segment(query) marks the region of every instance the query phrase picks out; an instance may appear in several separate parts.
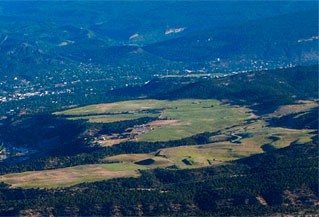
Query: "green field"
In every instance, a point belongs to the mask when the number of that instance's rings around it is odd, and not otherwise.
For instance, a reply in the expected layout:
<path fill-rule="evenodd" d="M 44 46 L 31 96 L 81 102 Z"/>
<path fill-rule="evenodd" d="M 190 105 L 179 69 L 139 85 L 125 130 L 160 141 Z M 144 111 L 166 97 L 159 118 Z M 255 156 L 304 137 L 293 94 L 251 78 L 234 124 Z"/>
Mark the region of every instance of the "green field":
<path fill-rule="evenodd" d="M 236 134 L 244 133 L 250 136 L 247 138 L 243 138 L 240 140 L 241 144 L 245 145 L 248 149 L 253 150 L 257 153 L 262 151 L 261 146 L 265 144 L 269 144 L 276 148 L 281 148 L 285 147 L 289 145 L 293 142 L 300 143 L 305 143 L 311 141 L 312 134 L 313 130 L 302 130 L 292 129 L 277 127 L 271 127 L 263 120 L 259 120 L 253 123 L 249 124 L 244 127 L 235 127 L 229 130 L 231 133 Z"/>
<path fill-rule="evenodd" d="M 126 101 L 114 103 L 93 105 L 72 109 L 54 114 L 61 115 L 72 115 L 72 119 L 89 119 L 90 122 L 102 122 L 106 123 L 123 120 L 129 120 L 142 117 L 158 117 L 163 120 L 176 120 L 176 123 L 163 125 L 158 127 L 156 125 L 152 131 L 138 136 L 137 141 L 162 141 L 175 140 L 194 135 L 199 133 L 215 131 L 230 126 L 242 123 L 242 122 L 250 117 L 249 110 L 243 107 L 239 107 L 228 105 L 222 105 L 219 101 L 213 100 L 207 100 L 189 99 L 187 100 L 178 100 L 174 101 L 160 100 L 140 100 Z M 115 113 L 108 116 L 102 113 Z M 94 114 L 94 116 L 80 116 L 83 115 L 88 115 L 90 114 Z M 117 114 L 121 112 L 125 112 L 130 114 Z M 154 114 L 154 109 L 156 110 Z"/>
<path fill-rule="evenodd" d="M 168 101 L 162 100 L 134 100 L 130 101 L 125 101 L 113 103 L 99 104 L 91 105 L 72 109 L 60 112 L 54 113 L 58 115 L 60 114 L 67 115 L 85 115 L 89 114 L 110 113 L 114 113 L 130 111 L 136 112 L 145 109 L 160 108 L 166 104 L 168 103 Z"/>
<path fill-rule="evenodd" d="M 94 123 L 110 123 L 119 121 L 136 119 L 144 117 L 158 117 L 159 114 L 141 113 L 134 113 L 130 114 L 125 114 L 107 115 L 93 115 L 88 117 L 82 116 L 80 116 L 68 118 L 70 120 L 75 120 L 88 119 L 89 122 Z"/>
<path fill-rule="evenodd" d="M 234 152 L 231 149 L 232 144 L 226 143 L 221 143 L 219 144 L 210 144 L 199 146 L 183 146 L 171 148 L 163 149 L 157 153 L 158 155 L 169 159 L 173 162 L 176 167 L 182 169 L 203 167 L 215 165 L 222 163 L 229 160 L 233 160 L 238 158 L 238 155 Z"/>
<path fill-rule="evenodd" d="M 178 168 L 184 169 L 187 168 L 195 168 L 209 166 L 221 163 L 223 163 L 239 159 L 245 157 L 264 152 L 262 146 L 268 144 L 276 148 L 281 148 L 289 146 L 292 142 L 303 143 L 311 141 L 312 134 L 310 134 L 313 130 L 299 130 L 280 128 L 265 127 L 265 121 L 259 121 L 247 125 L 245 129 L 240 127 L 236 127 L 223 131 L 224 134 L 211 138 L 212 142 L 213 143 L 204 145 L 184 146 L 162 149 L 156 152 L 148 154 L 124 154 L 105 158 L 104 161 L 114 161 L 120 163 L 137 162 L 145 159 L 154 158 L 154 156 L 160 157 L 173 164 Z M 244 133 L 250 136 L 246 138 L 240 138 L 234 141 L 230 141 L 214 142 L 215 139 L 225 138 L 231 134 L 235 135 Z M 185 164 L 185 158 L 189 163 L 190 164 Z M 272 138 L 276 138 L 276 140 L 270 139 Z"/>
<path fill-rule="evenodd" d="M 156 167 L 165 165 L 168 166 L 174 165 L 178 168 L 183 169 L 187 169 L 210 166 L 238 159 L 247 156 L 257 152 L 254 150 L 247 150 L 240 146 L 236 144 L 232 144 L 231 142 L 222 142 L 218 143 L 214 143 L 205 145 L 183 146 L 162 149 L 156 152 L 148 154 L 123 154 L 111 157 L 107 157 L 102 161 L 107 162 L 115 162 L 119 164 L 124 164 L 137 162 L 142 161 L 148 159 L 156 159 L 156 162 L 151 166 Z"/>
<path fill-rule="evenodd" d="M 301 130 L 276 127 L 270 127 L 264 117 L 255 116 L 248 108 L 222 104 L 215 100 L 203 100 L 190 99 L 173 101 L 159 100 L 137 100 L 87 106 L 56 113 L 56 115 L 71 115 L 69 119 L 90 119 L 87 121 L 108 123 L 120 120 L 128 120 L 143 117 L 157 117 L 160 119 L 149 123 L 151 130 L 137 136 L 136 141 L 164 141 L 184 138 L 195 134 L 220 130 L 220 135 L 212 136 L 209 144 L 184 146 L 161 149 L 151 153 L 143 154 L 122 154 L 101 159 L 97 164 L 83 165 L 59 169 L 8 174 L 0 176 L 0 181 L 8 183 L 15 187 L 33 188 L 31 187 L 47 188 L 64 187 L 86 182 L 91 182 L 123 177 L 135 177 L 140 175 L 139 170 L 171 167 L 182 169 L 205 167 L 228 162 L 255 154 L 288 146 L 293 142 L 302 144 L 311 141 L 313 130 Z M 291 105 L 282 107 L 269 116 L 278 116 L 314 107 L 308 103 L 307 105 Z M 255 119 L 249 123 L 241 124 L 253 118 Z"/>

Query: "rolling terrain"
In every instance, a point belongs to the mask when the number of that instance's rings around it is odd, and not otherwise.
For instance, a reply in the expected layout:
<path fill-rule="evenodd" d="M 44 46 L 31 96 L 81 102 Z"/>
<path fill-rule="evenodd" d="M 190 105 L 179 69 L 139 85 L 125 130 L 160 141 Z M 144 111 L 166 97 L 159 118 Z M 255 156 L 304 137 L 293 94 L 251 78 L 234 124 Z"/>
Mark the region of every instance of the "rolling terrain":
<path fill-rule="evenodd" d="M 217 66 L 220 65 L 226 67 L 233 64 L 240 68 L 240 64 L 247 65 L 250 61 L 255 62 L 257 67 L 259 60 L 268 64 L 259 66 L 262 68 L 268 68 L 275 62 L 301 64 L 310 63 L 316 63 L 318 56 L 315 48 L 318 41 L 317 31 L 318 25 L 316 18 L 319 14 L 315 10 L 301 13 L 285 15 L 275 17 L 256 20 L 235 26 L 227 27 L 218 29 L 208 30 L 201 32 L 162 42 L 146 47 L 146 50 L 161 56 L 167 59 L 189 62 L 203 62 L 208 61 Z"/>
<path fill-rule="evenodd" d="M 318 57 L 317 53 L 318 45 L 316 2 L 289 2 L 258 3 L 244 2 L 233 3 L 223 2 L 203 2 L 199 3 L 181 2 L 160 2 L 154 3 L 126 2 L 110 3 L 106 2 L 90 3 L 71 2 L 65 3 L 60 8 L 56 2 L 24 2 L 20 4 L 4 2 L 0 4 L 1 11 L 0 17 L 3 21 L 0 26 L 0 59 L 2 63 L 0 67 L 0 116 L 23 113 L 50 112 L 67 106 L 82 105 L 118 100 L 106 95 L 109 91 L 123 87 L 139 85 L 161 76 L 181 76 L 190 74 L 227 74 L 231 72 L 255 71 L 317 63 Z"/>
<path fill-rule="evenodd" d="M 153 2 L 123 1 L 27 2 L 0 2 L 0 112 L 0 216 L 260 216 L 315 216 L 319 214 L 318 145 L 319 100 L 318 95 L 318 1 L 248 2 L 209 1 L 205 2 L 167 1 Z"/>
<path fill-rule="evenodd" d="M 113 215 L 139 215 L 162 214 L 205 215 L 209 214 L 213 216 L 228 215 L 235 213 L 239 215 L 270 215 L 299 213 L 310 214 L 316 213 L 316 208 L 318 201 L 316 172 L 318 168 L 315 163 L 318 159 L 316 152 L 318 146 L 313 143 L 295 145 L 267 154 L 258 155 L 236 162 L 232 165 L 189 170 L 147 170 L 138 178 L 125 179 L 103 182 L 87 183 L 68 188 L 54 190 L 26 189 L 10 189 L 3 183 L 0 190 L 3 195 L 0 208 L 3 215 L 25 214 L 78 215 L 104 214 Z M 246 189 L 250 189 L 248 195 Z"/>
<path fill-rule="evenodd" d="M 91 105 L 55 113 L 59 118 L 63 117 L 74 121 L 81 121 L 82 125 L 87 124 L 82 137 L 86 138 L 86 145 L 98 147 L 104 147 L 105 151 L 112 151 L 104 157 L 99 157 L 89 164 L 83 162 L 81 166 L 65 166 L 61 169 L 51 164 L 51 170 L 43 170 L 31 172 L 11 173 L 0 176 L 0 180 L 15 186 L 47 188 L 69 186 L 80 183 L 111 179 L 111 178 L 136 176 L 140 175 L 140 170 L 160 168 L 189 169 L 221 165 L 231 163 L 236 160 L 251 156 L 255 154 L 272 152 L 293 144 L 303 144 L 312 142 L 316 128 L 308 129 L 299 128 L 294 129 L 284 126 L 273 126 L 273 120 L 285 118 L 318 109 L 317 101 L 303 101 L 295 105 L 282 106 L 272 113 L 265 115 L 256 115 L 249 108 L 224 104 L 215 100 L 206 100 L 190 99 L 173 101 L 157 100 L 145 100 L 127 101 L 105 104 Z M 203 138 L 187 141 L 190 138 L 202 134 Z M 54 179 L 48 178 L 55 175 L 62 178 Z M 75 154 L 66 150 L 64 155 Z M 120 130 L 116 130 L 116 126 L 121 126 Z M 123 123 L 125 127 L 121 125 L 117 123 Z M 64 179 L 63 173 L 67 175 Z M 140 124 L 138 120 L 143 120 Z M 121 147 L 117 152 L 117 147 Z"/>
<path fill-rule="evenodd" d="M 158 100 L 146 100 L 126 101 L 108 104 L 104 104 L 94 105 L 73 109 L 58 113 L 66 116 L 71 115 L 73 119 L 83 118 L 95 123 L 111 122 L 127 120 L 144 117 L 155 117 L 159 118 L 159 121 L 149 123 L 148 125 L 138 131 L 149 131 L 148 127 L 153 129 L 145 135 L 139 135 L 137 138 L 138 141 L 164 141 L 175 140 L 201 133 L 209 131 L 213 131 L 237 124 L 239 124 L 249 117 L 249 110 L 241 108 L 224 105 L 217 101 L 211 100 L 191 100 L 178 100 L 174 101 Z M 103 115 L 103 113 L 109 113 L 109 115 Z M 92 116 L 89 114 L 95 114 Z"/>

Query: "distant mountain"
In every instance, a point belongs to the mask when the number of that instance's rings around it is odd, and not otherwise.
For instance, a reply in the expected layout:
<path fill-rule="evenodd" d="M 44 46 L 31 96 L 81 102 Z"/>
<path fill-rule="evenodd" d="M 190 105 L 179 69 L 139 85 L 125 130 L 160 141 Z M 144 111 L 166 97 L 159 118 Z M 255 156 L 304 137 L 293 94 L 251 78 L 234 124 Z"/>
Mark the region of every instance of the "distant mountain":
<path fill-rule="evenodd" d="M 16 37 L 9 34 L 0 34 L 0 39 L 2 41 L 0 49 L 0 59 L 1 63 L 0 70 L 0 75 L 5 76 L 23 76 L 31 79 L 35 77 L 45 73 L 49 71 L 53 71 L 57 69 L 62 69 L 67 67 L 70 62 L 58 56 L 53 55 L 48 52 L 43 46 L 40 42 L 24 41 Z"/>
<path fill-rule="evenodd" d="M 167 65 L 182 61 L 188 63 L 205 61 L 214 68 L 214 61 L 219 57 L 224 64 L 225 59 L 233 61 L 243 58 L 299 62 L 317 61 L 316 44 L 317 39 L 311 40 L 317 33 L 316 13 L 294 14 L 285 17 L 267 18 L 307 10 L 316 7 L 316 2 L 296 2 L 292 1 L 278 2 L 183 2 L 175 1 L 153 2 L 62 2 L 64 3 L 41 1 L 37 2 L 0 2 L 0 62 L 0 75 L 25 76 L 33 77 L 65 69 L 80 72 L 78 65 L 82 62 L 92 64 L 98 68 L 102 66 L 112 65 L 116 67 L 120 65 L 133 65 L 137 62 L 143 63 L 145 57 L 149 63 L 155 62 L 160 70 L 172 70 Z M 139 75 L 139 70 L 134 70 L 133 75 Z M 181 67 L 175 67 L 174 70 L 181 70 Z M 251 63 L 242 63 L 245 67 Z"/>
<path fill-rule="evenodd" d="M 254 61 L 275 62 L 291 63 L 295 64 L 314 63 L 318 62 L 318 11 L 306 11 L 308 12 L 295 13 L 250 21 L 243 24 L 192 33 L 185 36 L 154 44 L 145 47 L 146 50 L 152 53 L 163 57 L 170 60 L 189 62 L 209 62 L 212 64 L 229 66 L 235 64 L 241 65 L 254 64 Z"/>

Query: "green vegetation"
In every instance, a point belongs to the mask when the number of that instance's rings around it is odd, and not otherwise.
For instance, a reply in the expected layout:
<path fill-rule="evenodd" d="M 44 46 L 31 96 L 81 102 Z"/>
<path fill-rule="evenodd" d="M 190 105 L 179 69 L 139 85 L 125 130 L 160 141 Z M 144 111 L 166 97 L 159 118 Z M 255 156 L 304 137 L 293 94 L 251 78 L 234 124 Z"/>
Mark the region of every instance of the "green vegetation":
<path fill-rule="evenodd" d="M 137 137 L 138 141 L 164 141 L 175 140 L 187 137 L 204 132 L 210 132 L 234 125 L 241 124 L 244 120 L 249 118 L 249 111 L 250 110 L 229 105 L 223 105 L 219 102 L 215 100 L 207 100 L 188 99 L 184 100 L 169 101 L 165 100 L 140 100 L 128 101 L 106 104 L 92 105 L 73 109 L 61 112 L 55 113 L 57 115 L 71 116 L 77 119 L 82 118 L 87 119 L 92 122 L 111 122 L 115 120 L 130 120 L 143 115 L 146 117 L 153 117 L 156 115 L 163 120 L 174 120 L 177 122 L 165 124 L 164 122 L 161 126 L 152 126 L 155 128 L 148 133 L 142 134 Z M 104 113 L 113 113 L 109 115 L 104 115 Z M 89 114 L 94 114 L 93 118 Z M 99 119 L 99 114 L 102 114 Z"/>
<path fill-rule="evenodd" d="M 48 157 L 44 155 L 39 158 L 35 158 L 16 164 L 2 164 L 0 170 L 1 174 L 7 174 L 32 170 L 38 170 L 65 168 L 69 168 L 79 165 L 84 165 L 100 163 L 106 158 L 106 162 L 117 162 L 113 166 L 123 167 L 125 170 L 132 171 L 131 165 L 140 161 L 151 159 L 156 161 L 149 164 L 147 169 L 166 166 L 173 166 L 177 168 L 192 168 L 203 167 L 231 161 L 269 150 L 270 145 L 273 149 L 286 147 L 293 143 L 303 144 L 312 140 L 313 130 L 302 130 L 268 126 L 267 117 L 253 115 L 250 110 L 243 107 L 224 105 L 214 100 L 204 100 L 189 99 L 176 101 L 154 100 L 125 101 L 112 104 L 102 104 L 68 110 L 66 114 L 59 113 L 53 116 L 32 116 L 21 119 L 8 119 L 5 126 L 0 131 L 8 141 L 32 145 L 36 147 L 37 141 L 42 141 L 44 137 L 48 141 L 55 142 L 64 125 L 70 127 L 66 135 L 71 135 L 62 143 L 70 149 L 63 148 L 54 155 Z M 90 147 L 93 138 L 101 134 L 116 133 L 120 135 L 129 128 L 136 126 L 146 125 L 151 130 L 146 133 L 137 134 L 137 140 L 122 139 L 122 143 L 107 147 Z M 78 117 L 88 119 L 92 116 L 107 115 L 112 116 L 118 113 L 137 113 L 147 115 L 143 118 L 106 123 L 92 123 L 85 121 L 78 121 L 65 120 L 64 117 Z M 146 116 L 150 113 L 158 115 L 157 119 Z M 19 130 L 21 137 L 10 136 Z M 15 123 L 25 123 L 23 129 Z M 74 153 L 74 143 L 79 148 Z M 47 147 L 43 147 L 43 151 L 46 155 Z M 34 134 L 39 130 L 41 134 Z M 207 131 L 211 133 L 200 133 Z M 146 158 L 143 154 L 148 154 Z"/>
<path fill-rule="evenodd" d="M 101 104 L 85 106 L 84 107 L 76 108 L 65 111 L 55 113 L 55 114 L 60 115 L 86 115 L 104 113 L 108 112 L 111 113 L 131 112 L 138 112 L 138 111 L 150 109 L 155 108 L 159 108 L 167 103 L 167 101 L 149 100 L 136 100 L 132 101 L 128 101 L 113 103 Z"/>
<path fill-rule="evenodd" d="M 170 2 L 63 2 L 63 7 L 51 2 L 0 2 L 0 90 L 0 216 L 256 216 L 307 216 L 318 214 L 319 202 L 318 153 L 318 64 L 318 44 L 318 18 L 317 2 L 272 2 Z"/>
<path fill-rule="evenodd" d="M 275 117 L 271 119 L 271 123 L 273 126 L 277 126 L 295 129 L 314 129 L 314 130 L 318 129 L 319 124 L 318 115 L 318 106 L 309 110 L 303 111 L 296 113 L 290 114 L 280 117 Z"/>
<path fill-rule="evenodd" d="M 198 146 L 182 146 L 174 148 L 169 148 L 160 150 L 156 155 L 165 157 L 164 156 L 174 162 L 175 166 L 178 168 L 194 168 L 203 167 L 220 164 L 222 162 L 232 160 L 237 158 L 239 156 L 235 153 L 232 153 L 231 149 L 226 144 L 222 145 L 214 144 Z M 189 163 L 185 163 L 186 160 Z M 228 145 L 231 146 L 231 144 Z"/>
<path fill-rule="evenodd" d="M 309 142 L 313 136 L 314 131 L 305 129 L 301 130 L 284 128 L 280 127 L 273 127 L 263 120 L 258 120 L 258 121 L 248 124 L 244 127 L 235 127 L 231 129 L 231 132 L 236 135 L 243 134 L 245 136 L 239 136 L 241 137 L 238 141 L 238 143 L 243 145 L 243 150 L 245 150 L 257 153 L 261 151 L 260 146 L 266 144 L 270 144 L 277 148 L 282 148 L 290 145 L 290 144 L 299 140 L 306 142 Z"/>
<path fill-rule="evenodd" d="M 154 54 L 159 55 L 169 60 L 182 61 L 186 63 L 193 62 L 202 62 L 215 61 L 213 66 L 224 68 L 230 65 L 240 66 L 247 65 L 251 59 L 260 60 L 267 62 L 289 62 L 293 61 L 293 56 L 298 55 L 298 47 L 306 45 L 297 42 L 298 39 L 305 38 L 310 35 L 316 35 L 318 26 L 317 19 L 317 11 L 313 10 L 300 13 L 287 14 L 279 16 L 249 21 L 238 25 L 233 25 L 222 28 L 215 28 L 207 30 L 195 32 L 192 34 L 153 44 L 146 46 L 146 50 Z M 309 58 L 304 57 L 303 60 L 307 60 L 314 63 L 315 58 Z M 218 58 L 222 59 L 221 63 L 215 60 Z"/>
<path fill-rule="evenodd" d="M 164 99 L 171 99 L 171 100 L 188 98 L 217 99 L 226 99 L 236 104 L 249 106 L 260 113 L 269 113 L 281 106 L 295 103 L 296 100 L 315 99 L 317 98 L 318 85 L 317 83 L 318 77 L 318 65 L 312 65 L 314 66 L 301 67 L 297 67 L 286 69 L 280 69 L 255 72 L 245 73 L 224 77 L 217 79 L 209 79 L 181 86 L 165 94 L 158 94 L 155 98 Z"/>
<path fill-rule="evenodd" d="M 269 127 L 265 121 L 260 120 L 250 124 L 246 124 L 245 127 L 235 127 L 222 131 L 221 134 L 210 137 L 210 141 L 211 143 L 203 145 L 183 146 L 161 149 L 151 154 L 132 154 L 118 155 L 106 158 L 107 161 L 124 162 L 135 162 L 150 158 L 153 156 L 160 156 L 170 161 L 178 168 L 192 168 L 203 167 L 231 161 L 250 156 L 254 154 L 265 152 L 270 149 L 265 149 L 265 147 L 270 146 L 274 149 L 278 149 L 286 147 L 293 143 L 303 144 L 312 141 L 313 134 L 313 130 L 299 130 Z M 182 161 L 186 159 L 192 160 L 193 163 L 187 165 Z"/>
<path fill-rule="evenodd" d="M 311 215 L 317 213 L 316 206 L 318 199 L 318 182 L 317 175 L 318 167 L 317 142 L 299 145 L 293 145 L 283 149 L 242 159 L 233 164 L 189 170 L 172 170 L 162 169 L 141 171 L 140 177 L 90 183 L 86 183 L 63 189 L 49 189 L 45 190 L 33 189 L 13 189 L 4 184 L 0 184 L 0 214 L 6 216 L 10 216 L 25 213 L 31 210 L 33 214 L 46 215 L 50 214 L 59 216 L 72 215 L 111 215 L 115 212 L 124 216 L 135 216 L 142 212 L 146 216 L 157 215 L 228 216 L 235 214 L 239 216 L 272 216 L 280 213 L 284 215 L 293 214 L 306 214 Z"/>
<path fill-rule="evenodd" d="M 68 158 L 65 166 L 69 166 L 68 161 L 75 163 L 77 158 L 82 166 L 68 167 L 61 169 L 48 170 L 1 175 L 0 180 L 11 184 L 15 187 L 19 186 L 28 188 L 33 187 L 48 188 L 69 186 L 80 183 L 111 179 L 111 178 L 137 176 L 139 170 L 153 169 L 157 168 L 170 167 L 177 169 L 187 169 L 213 166 L 250 156 L 259 153 L 273 151 L 277 149 L 286 147 L 293 143 L 298 144 L 303 144 L 312 141 L 313 134 L 311 130 L 298 130 L 282 128 L 265 127 L 266 122 L 261 120 L 248 124 L 246 124 L 244 128 L 239 126 L 231 127 L 218 133 L 208 133 L 180 140 L 165 142 L 127 142 L 107 148 L 97 150 L 91 153 L 84 154 Z M 85 165 L 85 163 L 99 163 L 99 164 Z M 133 153 L 149 153 L 147 154 L 131 154 Z M 60 157 L 59 162 L 63 162 Z M 105 158 L 102 156 L 110 156 Z"/>

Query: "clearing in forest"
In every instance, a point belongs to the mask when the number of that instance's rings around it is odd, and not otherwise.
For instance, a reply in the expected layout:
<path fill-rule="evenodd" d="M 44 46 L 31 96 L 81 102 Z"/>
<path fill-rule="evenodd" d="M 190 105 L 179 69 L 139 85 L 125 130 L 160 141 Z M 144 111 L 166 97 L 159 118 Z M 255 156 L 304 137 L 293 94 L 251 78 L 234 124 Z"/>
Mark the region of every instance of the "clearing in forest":
<path fill-rule="evenodd" d="M 211 132 L 235 125 L 241 124 L 251 117 L 251 112 L 248 108 L 223 104 L 219 101 L 213 100 L 185 99 L 187 100 L 177 100 L 173 101 L 163 100 L 135 100 L 106 104 L 91 105 L 56 113 L 58 115 L 65 115 L 72 119 L 87 119 L 91 122 L 106 123 L 134 119 L 142 117 L 158 117 L 159 121 L 150 122 L 146 127 L 148 129 L 138 129 L 136 140 L 141 141 L 164 141 L 175 140 L 190 136 L 204 132 Z"/>

